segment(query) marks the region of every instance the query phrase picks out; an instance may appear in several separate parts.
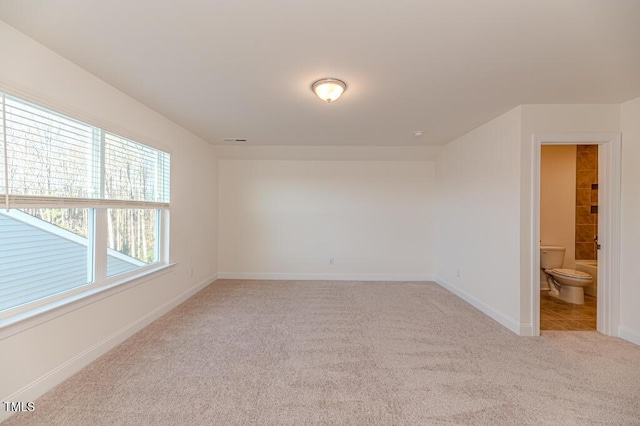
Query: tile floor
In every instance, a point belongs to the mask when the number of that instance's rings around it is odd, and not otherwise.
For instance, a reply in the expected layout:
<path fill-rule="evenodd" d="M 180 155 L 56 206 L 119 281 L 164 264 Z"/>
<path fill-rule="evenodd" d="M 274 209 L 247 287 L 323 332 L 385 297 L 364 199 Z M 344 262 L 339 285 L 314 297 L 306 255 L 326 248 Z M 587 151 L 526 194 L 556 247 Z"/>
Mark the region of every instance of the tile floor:
<path fill-rule="evenodd" d="M 585 305 L 578 305 L 566 302 L 554 297 L 550 296 L 548 291 L 541 291 L 540 304 L 540 330 L 571 330 L 578 331 L 585 330 L 592 331 L 596 330 L 596 297 L 585 295 Z"/>

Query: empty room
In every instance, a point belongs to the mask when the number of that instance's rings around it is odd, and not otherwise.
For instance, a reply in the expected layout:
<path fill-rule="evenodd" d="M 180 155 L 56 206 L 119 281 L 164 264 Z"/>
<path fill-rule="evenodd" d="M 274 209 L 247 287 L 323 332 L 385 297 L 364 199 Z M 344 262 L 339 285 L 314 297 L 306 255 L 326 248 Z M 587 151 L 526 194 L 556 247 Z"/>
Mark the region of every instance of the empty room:
<path fill-rule="evenodd" d="M 2 0 L 0 10 L 0 423 L 11 425 L 639 425 L 640 406 L 640 281 L 633 270 L 640 256 L 640 4 L 637 0 L 335 1 L 158 1 Z"/>

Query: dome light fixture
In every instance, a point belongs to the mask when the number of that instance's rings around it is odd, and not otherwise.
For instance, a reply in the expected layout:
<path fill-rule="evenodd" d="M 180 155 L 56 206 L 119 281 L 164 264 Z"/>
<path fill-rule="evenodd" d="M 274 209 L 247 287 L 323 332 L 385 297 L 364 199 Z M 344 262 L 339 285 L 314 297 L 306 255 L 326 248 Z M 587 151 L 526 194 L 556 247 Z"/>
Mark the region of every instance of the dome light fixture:
<path fill-rule="evenodd" d="M 330 103 L 338 99 L 346 89 L 346 83 L 342 80 L 331 78 L 325 78 L 315 81 L 311 86 L 312 90 L 319 98 L 325 102 Z"/>

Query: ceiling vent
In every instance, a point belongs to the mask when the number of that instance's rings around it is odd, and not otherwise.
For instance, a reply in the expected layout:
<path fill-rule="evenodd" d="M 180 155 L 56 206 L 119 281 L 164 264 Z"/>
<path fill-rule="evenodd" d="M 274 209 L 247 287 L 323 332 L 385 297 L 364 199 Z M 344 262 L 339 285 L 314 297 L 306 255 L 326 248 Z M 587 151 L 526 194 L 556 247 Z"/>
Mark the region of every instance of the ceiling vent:
<path fill-rule="evenodd" d="M 223 141 L 228 142 L 246 142 L 247 140 L 248 139 L 236 138 L 224 138 Z"/>

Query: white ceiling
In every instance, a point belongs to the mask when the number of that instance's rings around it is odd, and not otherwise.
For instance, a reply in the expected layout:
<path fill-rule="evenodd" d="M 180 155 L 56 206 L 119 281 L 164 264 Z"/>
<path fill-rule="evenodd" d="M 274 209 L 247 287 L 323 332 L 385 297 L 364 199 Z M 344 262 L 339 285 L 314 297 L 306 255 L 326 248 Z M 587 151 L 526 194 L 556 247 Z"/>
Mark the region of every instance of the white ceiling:
<path fill-rule="evenodd" d="M 250 145 L 358 145 L 399 146 L 444 144 L 521 103 L 619 103 L 640 96 L 640 0 L 305 0 L 182 0 L 4 0 L 0 2 L 0 19 L 215 145 L 227 137 L 247 138 Z M 324 104 L 311 93 L 310 84 L 322 76 L 344 79 L 349 87 L 341 99 L 332 104 Z M 425 130 L 424 137 L 414 138 L 413 130 Z"/>

